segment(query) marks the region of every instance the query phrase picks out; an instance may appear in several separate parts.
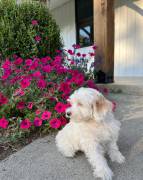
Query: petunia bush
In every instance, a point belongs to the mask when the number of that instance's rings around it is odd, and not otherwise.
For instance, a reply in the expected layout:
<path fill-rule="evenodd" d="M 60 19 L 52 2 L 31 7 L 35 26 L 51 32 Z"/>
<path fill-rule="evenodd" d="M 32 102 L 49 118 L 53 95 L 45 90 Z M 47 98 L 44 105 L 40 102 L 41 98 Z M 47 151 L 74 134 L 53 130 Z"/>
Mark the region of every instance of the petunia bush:
<path fill-rule="evenodd" d="M 11 134 L 19 134 L 27 132 L 40 128 L 45 131 L 47 131 L 50 129 L 60 129 L 68 123 L 68 119 L 66 119 L 65 114 L 66 109 L 71 105 L 67 103 L 68 96 L 75 90 L 82 86 L 94 88 L 108 95 L 108 89 L 99 89 L 94 82 L 94 79 L 92 79 L 88 76 L 83 71 L 76 67 L 76 65 L 67 66 L 67 59 L 60 50 L 57 50 L 54 58 L 47 56 L 41 58 L 37 57 L 24 59 L 18 56 L 14 56 L 10 58 L 6 58 L 1 65 L 0 74 L 0 131 L 4 133 L 5 131 L 9 132 L 7 136 Z M 69 59 L 69 64 L 74 60 Z"/>
<path fill-rule="evenodd" d="M 31 58 L 34 56 L 38 57 L 42 57 L 47 55 L 48 52 L 52 56 L 54 56 L 55 52 L 55 50 L 61 48 L 62 46 L 62 40 L 60 36 L 60 30 L 54 19 L 52 17 L 47 7 L 41 3 L 32 1 L 23 1 L 19 4 L 16 3 L 16 0 L 0 0 L 0 59 L 5 59 L 6 57 L 10 57 L 15 54 L 23 58 Z"/>

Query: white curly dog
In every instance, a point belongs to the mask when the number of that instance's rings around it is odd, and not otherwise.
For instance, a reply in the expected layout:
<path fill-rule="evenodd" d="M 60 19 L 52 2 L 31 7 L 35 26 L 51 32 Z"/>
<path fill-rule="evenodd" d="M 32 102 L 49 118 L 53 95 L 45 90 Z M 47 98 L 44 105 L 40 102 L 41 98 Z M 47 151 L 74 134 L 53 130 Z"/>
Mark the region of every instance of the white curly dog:
<path fill-rule="evenodd" d="M 118 136 L 120 128 L 120 122 L 115 119 L 112 110 L 112 103 L 104 97 L 101 93 L 94 89 L 90 88 L 84 88 L 82 87 L 74 92 L 70 97 L 69 100 L 71 107 L 67 109 L 66 113 L 70 118 L 70 122 L 60 131 L 58 133 L 56 137 L 56 144 L 59 150 L 64 156 L 69 157 L 73 157 L 76 151 L 83 151 L 88 159 L 93 168 L 94 172 L 94 176 L 102 179 L 103 180 L 112 180 L 113 173 L 109 167 L 106 160 L 104 155 L 106 151 L 112 161 L 115 161 L 122 164 L 125 160 L 124 156 L 120 152 L 117 144 Z"/>

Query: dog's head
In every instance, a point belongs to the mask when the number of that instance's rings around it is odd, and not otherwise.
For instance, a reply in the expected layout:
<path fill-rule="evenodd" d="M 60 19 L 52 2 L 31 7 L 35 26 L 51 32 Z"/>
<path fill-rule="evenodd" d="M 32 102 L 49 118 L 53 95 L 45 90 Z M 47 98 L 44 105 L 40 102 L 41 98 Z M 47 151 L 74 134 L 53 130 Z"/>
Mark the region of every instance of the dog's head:
<path fill-rule="evenodd" d="M 104 121 L 104 120 L 106 116 L 109 112 L 112 112 L 112 103 L 108 100 L 98 91 L 94 89 L 90 88 L 84 88 L 82 87 L 74 92 L 69 98 L 68 101 L 70 102 L 71 106 L 72 107 L 68 108 L 66 112 L 67 116 L 70 116 L 71 120 L 74 121 L 85 121 L 94 120 L 98 122 Z"/>

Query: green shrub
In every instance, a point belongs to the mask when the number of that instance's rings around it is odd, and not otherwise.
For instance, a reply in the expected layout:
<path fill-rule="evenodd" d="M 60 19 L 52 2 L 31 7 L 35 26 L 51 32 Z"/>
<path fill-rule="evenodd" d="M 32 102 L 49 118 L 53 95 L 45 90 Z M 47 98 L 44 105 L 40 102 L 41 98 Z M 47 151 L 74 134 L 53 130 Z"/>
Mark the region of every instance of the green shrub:
<path fill-rule="evenodd" d="M 0 0 L 0 54 L 2 59 L 7 58 L 5 57 L 10 57 L 14 54 L 15 54 L 24 58 L 36 56 L 41 57 L 47 55 L 47 52 L 50 52 L 50 55 L 54 55 L 56 49 L 58 49 L 62 46 L 62 42 L 60 36 L 60 32 L 59 28 L 49 12 L 48 8 L 45 6 L 37 2 L 27 2 L 20 4 L 16 4 L 16 0 Z M 37 37 L 37 41 L 36 42 L 35 37 Z M 33 20 L 35 20 L 35 24 Z"/>

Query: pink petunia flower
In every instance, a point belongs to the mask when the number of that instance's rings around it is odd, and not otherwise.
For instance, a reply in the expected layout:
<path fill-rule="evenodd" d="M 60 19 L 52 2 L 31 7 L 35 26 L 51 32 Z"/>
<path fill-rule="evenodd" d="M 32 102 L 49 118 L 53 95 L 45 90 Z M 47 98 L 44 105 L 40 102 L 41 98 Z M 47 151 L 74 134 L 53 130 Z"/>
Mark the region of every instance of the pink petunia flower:
<path fill-rule="evenodd" d="M 20 85 L 22 89 L 24 89 L 30 86 L 31 83 L 30 80 L 25 78 L 26 79 L 21 80 Z"/>
<path fill-rule="evenodd" d="M 75 54 L 79 57 L 81 56 L 81 53 L 77 52 L 79 53 Z"/>
<path fill-rule="evenodd" d="M 28 109 L 32 109 L 33 107 L 33 102 L 29 102 L 27 106 Z"/>
<path fill-rule="evenodd" d="M 41 62 L 44 64 L 46 64 L 50 59 L 51 61 L 51 57 L 47 56 L 42 58 L 41 57 Z"/>
<path fill-rule="evenodd" d="M 40 78 L 41 76 L 41 72 L 39 71 L 37 71 L 33 73 L 32 76 L 36 78 Z"/>
<path fill-rule="evenodd" d="M 57 66 L 55 67 L 59 66 L 57 67 L 61 66 L 62 62 L 62 57 L 58 55 L 56 57 L 55 55 L 54 61 L 52 61 L 51 65 L 53 66 Z"/>
<path fill-rule="evenodd" d="M 22 102 L 18 102 L 17 107 L 16 105 L 17 109 L 21 110 L 25 108 L 25 102 L 21 101 Z"/>
<path fill-rule="evenodd" d="M 85 58 L 86 56 L 86 54 L 82 54 L 82 57 Z"/>
<path fill-rule="evenodd" d="M 8 79 L 9 75 L 8 74 L 4 74 L 1 78 L 3 80 L 4 80 Z"/>
<path fill-rule="evenodd" d="M 71 106 L 71 102 L 70 104 L 69 100 L 67 100 L 66 108 L 72 107 Z"/>
<path fill-rule="evenodd" d="M 64 82 L 60 84 L 59 91 L 64 93 L 65 94 L 70 94 L 71 90 L 71 88 L 69 84 L 70 83 Z"/>
<path fill-rule="evenodd" d="M 4 129 L 7 128 L 9 123 L 8 120 L 3 117 L 3 118 L 0 119 L 0 127 Z"/>
<path fill-rule="evenodd" d="M 58 66 L 60 67 L 56 67 L 56 71 L 59 75 L 63 74 L 67 72 L 67 68 L 66 68 L 62 66 Z"/>
<path fill-rule="evenodd" d="M 73 83 L 74 83 L 79 86 L 81 86 L 84 82 L 84 78 L 85 78 L 83 74 L 79 73 L 77 74 L 75 73 L 73 77 L 72 77 L 70 81 Z"/>
<path fill-rule="evenodd" d="M 8 98 L 6 97 L 0 92 L 0 106 L 1 106 L 8 103 Z"/>
<path fill-rule="evenodd" d="M 46 120 L 50 119 L 51 115 L 51 112 L 47 111 L 44 111 L 41 117 L 42 120 Z"/>
<path fill-rule="evenodd" d="M 23 59 L 19 57 L 20 58 L 17 58 L 14 62 L 15 65 L 21 65 L 23 61 Z"/>
<path fill-rule="evenodd" d="M 38 127 L 42 125 L 42 120 L 38 117 L 37 116 L 34 120 L 34 124 L 37 128 Z"/>
<path fill-rule="evenodd" d="M 41 37 L 37 35 L 36 37 L 35 35 L 35 39 L 37 42 L 41 41 Z"/>
<path fill-rule="evenodd" d="M 75 61 L 71 60 L 70 64 L 73 65 L 75 65 Z"/>
<path fill-rule="evenodd" d="M 26 59 L 25 62 L 26 66 L 31 66 L 33 62 L 32 59 Z"/>
<path fill-rule="evenodd" d="M 89 54 L 92 58 L 93 56 L 94 58 L 95 54 L 94 52 L 90 52 Z"/>
<path fill-rule="evenodd" d="M 46 88 L 46 84 L 47 85 L 45 80 L 41 79 L 37 82 L 37 84 L 38 88 L 42 89 Z"/>
<path fill-rule="evenodd" d="M 80 47 L 80 45 L 78 44 L 74 44 L 71 46 L 75 49 L 79 49 Z"/>
<path fill-rule="evenodd" d="M 86 82 L 88 87 L 91 88 L 98 90 L 98 88 L 95 84 L 93 80 L 89 80 Z"/>
<path fill-rule="evenodd" d="M 35 112 L 36 115 L 40 115 L 41 114 L 41 110 L 37 109 Z"/>
<path fill-rule="evenodd" d="M 62 103 L 63 102 L 58 102 L 55 107 L 54 109 L 59 113 L 64 113 L 67 107 L 66 104 Z"/>
<path fill-rule="evenodd" d="M 29 129 L 30 128 L 32 123 L 31 123 L 29 119 L 27 119 L 23 120 L 20 124 L 20 128 L 23 129 Z"/>
<path fill-rule="evenodd" d="M 48 63 L 47 62 L 47 58 L 46 57 L 42 57 L 44 58 L 41 58 L 41 62 L 44 64 Z"/>
<path fill-rule="evenodd" d="M 52 70 L 52 66 L 48 65 L 46 65 L 42 67 L 42 70 L 45 72 L 50 73 Z"/>
<path fill-rule="evenodd" d="M 79 74 L 79 71 L 74 69 L 69 69 L 69 73 L 73 76 L 75 76 Z"/>
<path fill-rule="evenodd" d="M 29 69 L 30 70 L 35 70 L 39 65 L 39 60 L 37 58 L 36 61 L 35 59 Z"/>
<path fill-rule="evenodd" d="M 60 119 L 56 118 L 52 119 L 49 123 L 50 125 L 53 129 L 57 129 L 61 127 L 61 123 Z"/>
<path fill-rule="evenodd" d="M 105 95 L 108 95 L 109 93 L 109 89 L 105 88 L 102 89 L 102 90 Z"/>
<path fill-rule="evenodd" d="M 65 126 L 68 122 L 66 118 L 62 116 L 61 118 L 60 116 L 61 126 Z"/>
<path fill-rule="evenodd" d="M 11 65 L 11 61 L 10 63 L 9 59 L 5 59 L 7 60 L 2 64 L 2 68 L 5 69 L 9 69 Z"/>
<path fill-rule="evenodd" d="M 62 50 L 55 50 L 55 52 L 60 54 L 61 52 L 62 54 Z"/>
<path fill-rule="evenodd" d="M 45 64 L 46 63 L 51 60 L 51 57 L 50 56 L 46 56 L 46 57 L 41 58 L 41 62 Z"/>
<path fill-rule="evenodd" d="M 91 47 L 95 50 L 98 48 L 96 47 L 98 46 L 94 45 Z"/>
<path fill-rule="evenodd" d="M 36 25 L 38 25 L 38 21 L 36 20 L 32 20 L 31 22 L 33 26 Z"/>
<path fill-rule="evenodd" d="M 74 55 L 74 52 L 70 49 L 69 48 L 68 52 L 70 55 Z"/>

